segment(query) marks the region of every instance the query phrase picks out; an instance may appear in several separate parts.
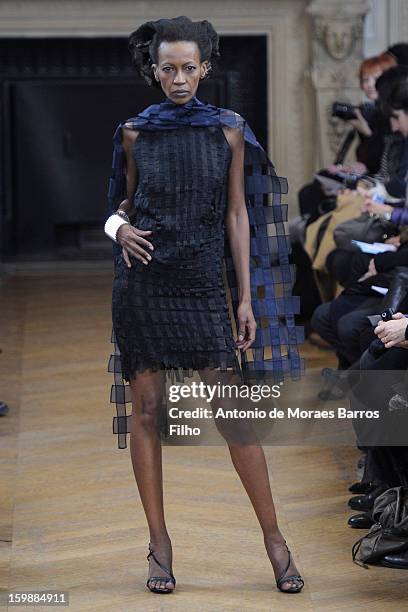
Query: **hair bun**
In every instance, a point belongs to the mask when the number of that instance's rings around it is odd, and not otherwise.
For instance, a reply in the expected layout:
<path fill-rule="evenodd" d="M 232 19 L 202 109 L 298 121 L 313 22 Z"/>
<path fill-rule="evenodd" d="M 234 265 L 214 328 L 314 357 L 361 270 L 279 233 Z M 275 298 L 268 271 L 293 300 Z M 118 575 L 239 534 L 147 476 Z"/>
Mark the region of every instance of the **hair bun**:
<path fill-rule="evenodd" d="M 155 26 L 155 22 L 151 21 L 147 22 L 141 26 L 130 35 L 128 45 L 129 49 L 137 48 L 142 52 L 149 52 L 149 46 L 152 41 L 153 37 L 157 30 Z"/>
<path fill-rule="evenodd" d="M 216 58 L 220 57 L 219 46 L 219 36 L 210 22 L 204 19 L 201 23 L 206 30 L 206 32 L 211 42 L 212 51 L 211 52 L 211 57 Z"/>

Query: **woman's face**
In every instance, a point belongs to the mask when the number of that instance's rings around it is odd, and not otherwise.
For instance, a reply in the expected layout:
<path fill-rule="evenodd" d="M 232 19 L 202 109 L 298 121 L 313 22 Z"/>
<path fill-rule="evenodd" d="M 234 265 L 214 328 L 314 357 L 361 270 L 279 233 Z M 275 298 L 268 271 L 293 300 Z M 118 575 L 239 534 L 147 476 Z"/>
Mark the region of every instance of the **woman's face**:
<path fill-rule="evenodd" d="M 361 81 L 361 87 L 363 91 L 369 100 L 374 101 L 378 99 L 378 93 L 375 87 L 376 80 L 380 77 L 383 71 L 379 70 L 371 73 L 363 73 Z"/>
<path fill-rule="evenodd" d="M 178 104 L 183 104 L 189 101 L 195 94 L 199 84 L 200 79 L 204 77 L 208 68 L 208 61 L 200 62 L 200 56 L 199 49 L 196 43 L 192 41 L 182 41 L 172 42 L 162 41 L 158 48 L 158 63 L 152 65 L 155 79 L 160 81 L 162 89 L 166 96 L 174 102 Z"/>
<path fill-rule="evenodd" d="M 390 118 L 391 128 L 393 132 L 400 132 L 405 138 L 408 137 L 408 114 L 405 110 L 401 109 L 402 110 L 393 110 Z"/>

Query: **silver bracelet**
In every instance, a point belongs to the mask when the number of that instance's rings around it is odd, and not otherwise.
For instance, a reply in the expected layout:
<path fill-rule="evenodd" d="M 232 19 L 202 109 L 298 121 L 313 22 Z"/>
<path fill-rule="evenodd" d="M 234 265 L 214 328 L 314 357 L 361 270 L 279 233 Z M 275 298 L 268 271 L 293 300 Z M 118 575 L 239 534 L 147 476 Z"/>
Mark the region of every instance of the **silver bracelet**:
<path fill-rule="evenodd" d="M 125 220 L 120 214 L 114 213 L 107 220 L 104 227 L 105 234 L 110 238 L 116 243 L 118 243 L 117 238 L 117 234 L 119 227 L 125 224 L 130 224 L 130 221 Z"/>

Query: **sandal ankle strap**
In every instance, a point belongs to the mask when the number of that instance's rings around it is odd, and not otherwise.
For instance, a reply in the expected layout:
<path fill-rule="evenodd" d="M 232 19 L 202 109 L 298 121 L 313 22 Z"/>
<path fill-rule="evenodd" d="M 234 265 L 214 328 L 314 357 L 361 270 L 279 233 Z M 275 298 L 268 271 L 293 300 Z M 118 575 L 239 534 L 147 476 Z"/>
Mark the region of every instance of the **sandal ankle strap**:
<path fill-rule="evenodd" d="M 151 556 L 152 557 L 156 564 L 167 574 L 171 581 L 174 585 L 176 584 L 176 580 L 174 576 L 171 571 L 162 564 L 157 558 L 153 550 L 152 550 L 149 545 L 149 552 L 147 556 L 147 560 L 149 560 Z M 167 578 L 165 577 L 161 577 L 160 580 L 164 580 Z M 150 580 L 154 578 L 149 579 Z"/>

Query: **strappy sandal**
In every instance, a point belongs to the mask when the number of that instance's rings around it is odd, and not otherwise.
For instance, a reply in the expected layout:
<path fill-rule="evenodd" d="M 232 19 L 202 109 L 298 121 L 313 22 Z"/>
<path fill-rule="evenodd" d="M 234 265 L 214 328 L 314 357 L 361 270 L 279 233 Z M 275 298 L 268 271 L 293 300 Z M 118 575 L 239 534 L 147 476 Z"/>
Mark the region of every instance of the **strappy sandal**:
<path fill-rule="evenodd" d="M 285 541 L 285 545 L 288 553 L 288 561 L 287 565 L 285 569 L 281 575 L 276 581 L 277 588 L 281 591 L 285 593 L 297 593 L 301 591 L 304 585 L 304 582 L 300 574 L 286 576 L 286 572 L 288 571 L 291 561 L 291 553 Z M 287 582 L 295 581 L 299 584 L 293 584 L 290 588 L 286 589 L 282 588 L 282 584 L 286 583 Z"/>
<path fill-rule="evenodd" d="M 147 557 L 148 562 L 152 558 L 155 562 L 168 576 L 155 576 L 149 577 L 146 583 L 147 588 L 152 592 L 157 593 L 163 594 L 167 594 L 172 593 L 175 589 L 165 588 L 160 588 L 149 586 L 152 581 L 166 582 L 164 583 L 171 582 L 175 586 L 177 581 L 171 571 L 167 568 L 158 560 L 149 543 L 149 553 Z"/>

